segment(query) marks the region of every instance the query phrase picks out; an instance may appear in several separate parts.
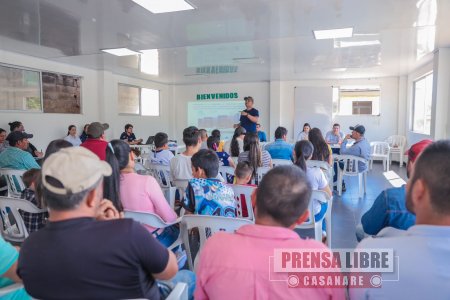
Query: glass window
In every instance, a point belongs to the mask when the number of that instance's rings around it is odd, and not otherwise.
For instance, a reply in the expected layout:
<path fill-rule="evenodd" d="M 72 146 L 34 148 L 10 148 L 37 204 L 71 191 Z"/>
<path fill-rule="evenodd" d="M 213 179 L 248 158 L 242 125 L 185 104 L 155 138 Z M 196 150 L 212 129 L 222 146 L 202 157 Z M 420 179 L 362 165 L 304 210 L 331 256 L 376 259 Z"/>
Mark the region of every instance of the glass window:
<path fill-rule="evenodd" d="M 419 79 L 414 82 L 413 122 L 413 131 L 429 135 L 432 132 L 430 131 L 431 125 L 431 116 L 432 100 L 433 78 L 433 74 L 431 73 Z"/>
<path fill-rule="evenodd" d="M 140 88 L 135 86 L 127 85 L 123 84 L 119 84 L 118 89 L 118 110 L 119 114 L 125 114 L 140 115 Z"/>
<path fill-rule="evenodd" d="M 146 88 L 142 88 L 141 91 L 141 99 L 142 115 L 145 116 L 159 116 L 160 113 L 159 108 L 159 90 L 148 89 Z"/>
<path fill-rule="evenodd" d="M 380 86 L 341 86 L 339 87 L 333 87 L 333 114 L 342 115 L 379 115 L 380 113 L 379 107 L 380 99 Z"/>

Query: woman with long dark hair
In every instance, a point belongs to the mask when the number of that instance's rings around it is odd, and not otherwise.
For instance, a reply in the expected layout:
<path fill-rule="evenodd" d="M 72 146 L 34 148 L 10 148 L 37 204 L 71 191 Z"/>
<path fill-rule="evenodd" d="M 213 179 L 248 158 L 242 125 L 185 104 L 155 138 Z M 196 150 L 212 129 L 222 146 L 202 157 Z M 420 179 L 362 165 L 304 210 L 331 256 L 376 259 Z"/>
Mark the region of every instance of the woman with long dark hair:
<path fill-rule="evenodd" d="M 235 157 L 239 156 L 239 155 L 243 150 L 243 142 L 246 132 L 245 128 L 241 127 L 239 127 L 235 129 L 233 136 L 231 140 L 226 142 L 224 147 L 224 151 L 230 154 L 230 156 Z"/>
<path fill-rule="evenodd" d="M 312 190 L 320 190 L 325 192 L 330 196 L 332 194 L 325 176 L 321 169 L 317 167 L 307 167 L 306 161 L 311 159 L 314 151 L 313 144 L 309 141 L 303 140 L 297 142 L 294 147 L 293 155 L 294 157 L 294 164 L 301 168 L 306 174 L 308 181 L 311 185 Z M 313 207 L 315 220 L 317 221 L 323 218 L 327 210 L 328 205 L 327 202 L 323 203 L 315 199 L 314 199 Z M 325 222 L 322 223 L 323 235 L 325 235 Z"/>
<path fill-rule="evenodd" d="M 67 134 L 65 138 L 63 139 L 69 142 L 74 146 L 78 146 L 81 145 L 82 141 L 80 139 L 77 135 L 77 129 L 75 125 L 69 125 Z"/>
<path fill-rule="evenodd" d="M 330 146 L 327 144 L 319 128 L 314 128 L 309 131 L 309 140 L 312 144 L 314 148 L 314 150 L 312 156 L 312 160 L 324 161 L 326 162 L 331 166 L 333 162 L 332 153 Z"/>
<path fill-rule="evenodd" d="M 81 142 L 87 141 L 86 140 L 88 137 L 87 132 L 89 125 L 90 124 L 85 124 L 83 130 L 83 131 L 79 138 L 80 138 Z"/>
<path fill-rule="evenodd" d="M 244 140 L 244 152 L 240 153 L 238 158 L 238 162 L 247 161 L 254 170 L 254 175 L 256 175 L 256 171 L 258 167 L 272 167 L 272 160 L 269 152 L 265 150 L 261 150 L 257 133 L 246 133 Z"/>
<path fill-rule="evenodd" d="M 118 161 L 114 153 L 114 151 L 110 143 L 106 148 L 106 156 L 105 161 L 109 163 L 112 169 L 112 175 L 104 177 L 103 184 L 104 182 L 103 193 L 103 198 L 110 200 L 118 211 L 121 212 L 123 211 L 123 206 L 121 201 L 120 186 L 120 170 Z"/>
<path fill-rule="evenodd" d="M 309 123 L 305 123 L 303 126 L 303 130 L 299 133 L 297 137 L 297 141 L 304 140 L 308 140 L 309 132 L 311 129 L 311 127 Z"/>

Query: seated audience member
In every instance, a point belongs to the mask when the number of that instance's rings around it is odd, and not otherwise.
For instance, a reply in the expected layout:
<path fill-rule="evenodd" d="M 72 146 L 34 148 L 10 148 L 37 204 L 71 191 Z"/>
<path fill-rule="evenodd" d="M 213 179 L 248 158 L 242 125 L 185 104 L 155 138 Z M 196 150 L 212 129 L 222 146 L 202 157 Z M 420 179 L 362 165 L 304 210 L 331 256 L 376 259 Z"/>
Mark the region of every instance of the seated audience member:
<path fill-rule="evenodd" d="M 234 157 L 238 157 L 240 153 L 244 151 L 243 146 L 244 142 L 243 142 L 246 132 L 245 128 L 241 127 L 237 127 L 234 132 L 232 139 L 225 142 L 224 149 L 224 151 L 228 153 L 230 156 Z"/>
<path fill-rule="evenodd" d="M 244 185 L 257 186 L 249 183 L 251 182 L 253 176 L 254 170 L 251 165 L 247 161 L 243 161 L 238 163 L 235 170 L 235 184 L 242 185 Z"/>
<path fill-rule="evenodd" d="M 214 136 L 210 136 L 207 140 L 207 145 L 208 149 L 209 149 L 216 152 L 216 153 L 219 158 L 219 165 L 222 166 L 230 166 L 234 168 L 235 168 L 235 165 L 233 159 L 225 152 L 220 152 L 217 150 L 220 142 L 219 138 L 218 138 Z"/>
<path fill-rule="evenodd" d="M 248 161 L 251 166 L 254 170 L 254 176 L 256 176 L 256 171 L 258 167 L 272 167 L 272 160 L 270 154 L 265 150 L 261 150 L 258 137 L 256 133 L 249 133 L 245 135 L 244 142 L 244 152 L 240 153 L 238 158 L 238 162 Z"/>
<path fill-rule="evenodd" d="M 327 144 L 341 144 L 344 138 L 344 133 L 340 131 L 340 125 L 337 123 L 336 122 L 333 126 L 332 130 L 327 132 L 326 135 L 325 140 Z"/>
<path fill-rule="evenodd" d="M 36 189 L 40 179 L 40 169 L 30 169 L 24 173 L 22 179 L 24 184 L 26 188 L 21 192 L 21 198 L 29 201 L 33 204 L 39 208 L 43 208 L 44 206 L 40 198 L 36 196 Z M 21 211 L 20 212 L 23 220 L 29 234 L 30 234 L 42 228 L 45 224 L 47 220 L 48 216 L 48 212 L 36 213 L 32 213 Z"/>
<path fill-rule="evenodd" d="M 312 239 L 303 239 L 293 230 L 295 226 L 305 221 L 308 217 L 308 205 L 311 194 L 311 190 L 305 174 L 301 169 L 295 166 L 280 166 L 268 172 L 263 178 L 252 199 L 256 206 L 255 212 L 256 216 L 255 224 L 242 226 L 234 233 L 218 232 L 208 239 L 201 252 L 197 272 L 197 286 L 194 298 L 199 300 L 206 299 L 345 299 L 343 289 L 325 287 L 321 288 L 289 288 L 287 282 L 289 273 L 271 273 L 268 265 L 269 257 L 274 256 L 274 249 L 308 249 L 312 251 L 328 251 L 325 245 Z M 277 281 L 270 280 L 276 276 Z"/>
<path fill-rule="evenodd" d="M 415 224 L 416 216 L 406 209 L 406 189 L 404 184 L 403 186 L 391 188 L 381 192 L 374 202 L 372 206 L 361 218 L 361 224 L 358 225 L 356 229 L 356 235 L 358 241 L 370 235 L 377 235 L 384 227 L 391 227 L 402 230 L 406 230 Z M 433 141 L 429 140 L 423 140 L 413 145 L 405 152 L 408 156 L 407 171 L 407 177 L 409 178 L 414 166 L 416 160 L 420 154 Z"/>
<path fill-rule="evenodd" d="M 386 228 L 381 231 L 376 238 L 369 237 L 363 240 L 358 244 L 357 249 L 393 249 L 395 257 L 394 268 L 394 273 L 381 273 L 382 279 L 382 284 L 380 288 L 358 288 L 350 289 L 350 299 L 448 299 L 450 294 L 449 276 L 450 264 L 450 206 L 450 185 L 447 181 L 450 177 L 450 140 L 442 140 L 430 144 L 420 155 L 415 162 L 406 187 L 406 208 L 416 215 L 416 224 L 405 231 Z"/>
<path fill-rule="evenodd" d="M 261 130 L 261 126 L 258 122 L 256 125 L 256 129 L 258 134 L 259 141 L 262 142 L 267 142 L 266 132 L 265 134 L 265 132 Z"/>
<path fill-rule="evenodd" d="M 310 124 L 309 123 L 305 123 L 303 126 L 303 131 L 300 132 L 297 137 L 297 141 L 304 140 L 308 140 L 308 135 L 311 128 Z"/>
<path fill-rule="evenodd" d="M 0 290 L 11 285 L 15 283 L 21 283 L 21 280 L 18 276 L 16 272 L 17 268 L 17 262 L 19 255 L 18 250 L 12 245 L 4 240 L 0 234 Z M 27 300 L 32 298 L 26 293 L 25 288 L 21 288 L 12 292 L 2 296 L 1 298 L 5 300 Z"/>
<path fill-rule="evenodd" d="M 77 130 L 75 125 L 70 125 L 68 128 L 67 136 L 63 139 L 69 142 L 74 146 L 80 146 L 82 142 L 80 138 L 77 135 Z"/>
<path fill-rule="evenodd" d="M 28 139 L 34 136 L 25 132 L 19 131 L 13 131 L 8 135 L 7 139 L 11 147 L 7 147 L 4 151 L 0 153 L 0 168 L 7 168 L 19 170 L 40 169 L 40 167 L 33 156 L 25 150 L 28 148 L 29 143 Z"/>
<path fill-rule="evenodd" d="M 275 142 L 266 145 L 264 149 L 268 151 L 272 159 L 277 159 L 292 160 L 292 157 L 293 145 L 286 142 L 288 132 L 286 128 L 282 127 L 278 127 L 275 131 Z"/>
<path fill-rule="evenodd" d="M 170 162 L 170 167 L 171 175 L 173 180 L 187 180 L 193 178 L 192 174 L 191 159 L 193 155 L 199 151 L 201 143 L 200 134 L 199 130 L 195 126 L 191 126 L 184 129 L 183 132 L 183 141 L 186 146 L 186 150 L 178 155 L 172 158 Z"/>
<path fill-rule="evenodd" d="M 207 144 L 208 135 L 206 130 L 204 129 L 199 129 L 200 133 L 201 141 L 201 145 L 200 149 L 208 149 Z"/>
<path fill-rule="evenodd" d="M 109 125 L 106 123 L 92 122 L 88 127 L 88 132 L 87 130 L 88 137 L 85 142 L 80 145 L 88 149 L 94 153 L 102 160 L 106 160 L 106 149 L 109 143 L 105 140 L 104 131 L 108 129 Z"/>
<path fill-rule="evenodd" d="M 103 177 L 111 175 L 112 170 L 108 163 L 99 160 L 98 156 L 83 147 L 70 147 L 53 154 L 43 163 L 42 174 L 43 196 L 49 210 L 49 221 L 45 227 L 31 235 L 26 239 L 21 248 L 17 273 L 24 283 L 26 290 L 32 297 L 40 299 L 64 299 L 70 295 L 79 299 L 128 299 L 137 298 L 160 299 L 156 279 L 168 280 L 177 274 L 174 281 L 179 275 L 175 255 L 154 239 L 145 228 L 131 219 L 120 219 L 121 215 L 108 200 L 103 200 Z"/>
<path fill-rule="evenodd" d="M 5 129 L 0 128 L 0 153 L 4 151 L 9 145 L 8 141 L 6 140 L 7 134 Z"/>
<path fill-rule="evenodd" d="M 106 149 L 106 156 L 105 160 L 110 166 L 112 170 L 112 175 L 103 177 L 103 197 L 111 201 L 116 209 L 120 212 L 123 212 L 123 207 L 121 199 L 120 184 L 120 172 L 119 163 L 114 153 L 114 150 L 111 144 L 112 143 L 108 143 L 108 147 Z"/>
<path fill-rule="evenodd" d="M 169 150 L 168 149 L 168 136 L 167 134 L 162 132 L 158 132 L 155 136 L 154 141 L 155 149 L 150 152 L 148 158 L 152 164 L 169 165 L 171 160 L 174 156 L 174 154 Z"/>
<path fill-rule="evenodd" d="M 125 131 L 121 134 L 120 139 L 120 140 L 124 140 L 126 142 L 131 145 L 136 145 L 142 143 L 143 140 L 141 139 L 136 139 L 136 137 L 134 133 L 133 132 L 133 125 L 131 124 L 126 124 L 125 127 Z"/>
<path fill-rule="evenodd" d="M 216 129 L 215 129 L 211 132 L 211 136 L 215 136 L 216 137 L 220 140 L 218 148 L 218 150 L 216 151 L 221 152 L 225 151 L 224 148 L 225 141 L 221 140 L 221 134 L 220 130 Z"/>
<path fill-rule="evenodd" d="M 25 132 L 25 129 L 23 125 L 20 121 L 15 121 L 7 124 L 11 125 L 10 126 L 10 132 L 17 131 L 21 132 Z M 37 150 L 37 149 L 33 144 L 29 143 L 27 149 L 23 149 L 28 152 L 34 157 L 39 157 L 39 158 L 43 157 L 43 153 Z"/>
<path fill-rule="evenodd" d="M 182 205 L 185 209 L 186 213 L 217 216 L 236 217 L 236 202 L 234 196 L 233 190 L 228 186 L 217 179 L 219 167 L 219 161 L 218 157 L 214 151 L 202 149 L 192 156 L 192 173 L 194 178 L 189 180 L 184 199 L 182 201 Z"/>
<path fill-rule="evenodd" d="M 303 140 L 299 141 L 295 144 L 294 152 L 295 164 L 303 170 L 306 174 L 307 179 L 311 186 L 312 190 L 320 190 L 325 192 L 329 196 L 333 195 L 327 181 L 326 177 L 321 169 L 317 167 L 311 167 L 307 166 L 306 161 L 311 159 L 314 149 L 311 141 Z M 315 220 L 317 221 L 321 219 L 325 216 L 328 206 L 327 202 L 323 203 L 318 200 L 314 199 L 313 207 Z M 325 237 L 325 220 L 322 224 L 323 234 Z"/>
<path fill-rule="evenodd" d="M 90 124 L 85 124 L 83 130 L 82 134 L 80 135 L 80 139 L 82 143 L 85 142 L 88 137 L 87 132 L 89 125 Z"/>
<path fill-rule="evenodd" d="M 74 147 L 73 146 L 70 142 L 62 139 L 58 139 L 50 142 L 46 149 L 45 154 L 45 155 L 42 161 L 44 161 L 52 154 L 64 148 Z"/>
<path fill-rule="evenodd" d="M 333 164 L 332 150 L 330 146 L 326 143 L 321 132 L 319 128 L 314 128 L 309 131 L 308 139 L 312 144 L 314 148 L 314 149 L 311 160 L 323 161 L 327 162 L 331 167 Z"/>

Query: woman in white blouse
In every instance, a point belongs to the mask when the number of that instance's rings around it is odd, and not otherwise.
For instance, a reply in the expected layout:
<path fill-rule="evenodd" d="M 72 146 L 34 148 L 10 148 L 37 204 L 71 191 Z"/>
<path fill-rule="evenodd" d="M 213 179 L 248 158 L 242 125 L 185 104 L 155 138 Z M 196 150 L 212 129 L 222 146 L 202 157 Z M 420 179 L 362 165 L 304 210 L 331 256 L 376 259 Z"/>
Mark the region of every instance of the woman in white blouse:
<path fill-rule="evenodd" d="M 77 129 L 75 125 L 70 125 L 68 128 L 68 132 L 66 137 L 63 139 L 69 142 L 74 146 L 80 146 L 82 142 L 81 141 L 79 137 L 77 135 Z"/>

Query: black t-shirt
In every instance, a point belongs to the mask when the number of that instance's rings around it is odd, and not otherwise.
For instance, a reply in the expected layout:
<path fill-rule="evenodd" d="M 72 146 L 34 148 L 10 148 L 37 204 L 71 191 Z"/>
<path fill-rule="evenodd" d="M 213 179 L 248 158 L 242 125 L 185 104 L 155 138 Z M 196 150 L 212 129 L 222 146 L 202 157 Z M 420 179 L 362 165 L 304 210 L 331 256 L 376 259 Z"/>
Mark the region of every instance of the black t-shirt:
<path fill-rule="evenodd" d="M 241 115 L 240 118 L 240 125 L 247 130 L 245 131 L 247 132 L 256 132 L 256 123 L 253 122 L 246 116 Z M 252 110 L 243 110 L 246 112 L 250 115 L 255 117 L 259 117 L 259 111 L 254 108 L 250 109 Z"/>
<path fill-rule="evenodd" d="M 55 222 L 50 222 L 42 229 L 29 236 L 21 247 L 17 274 L 22 278 L 26 290 L 32 297 L 40 299 L 127 299 L 136 298 L 159 299 L 159 291 L 154 279 L 151 274 L 162 272 L 167 265 L 169 257 L 169 251 L 163 246 L 144 228 L 139 224 L 130 219 L 124 219 L 109 221 L 97 221 L 91 218 L 78 218 L 65 221 Z"/>
<path fill-rule="evenodd" d="M 128 140 L 126 141 L 131 142 L 135 140 L 136 140 L 136 138 L 134 134 L 135 133 L 131 133 L 129 136 L 126 132 L 123 132 L 120 137 L 120 140 Z"/>

